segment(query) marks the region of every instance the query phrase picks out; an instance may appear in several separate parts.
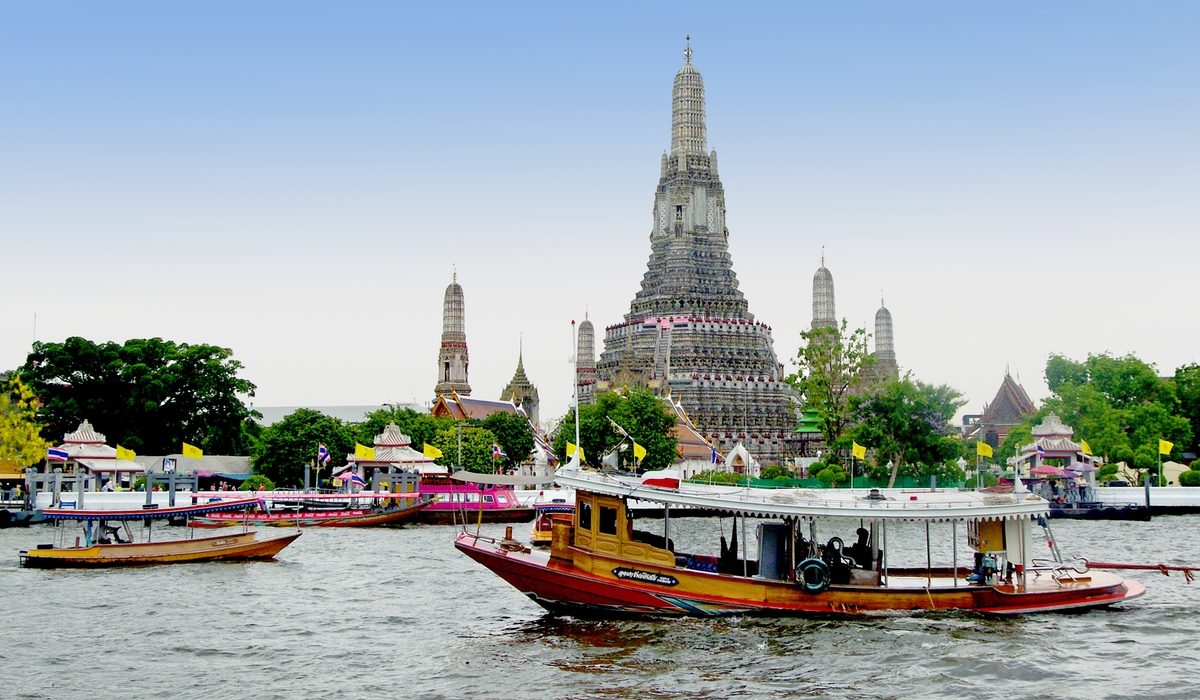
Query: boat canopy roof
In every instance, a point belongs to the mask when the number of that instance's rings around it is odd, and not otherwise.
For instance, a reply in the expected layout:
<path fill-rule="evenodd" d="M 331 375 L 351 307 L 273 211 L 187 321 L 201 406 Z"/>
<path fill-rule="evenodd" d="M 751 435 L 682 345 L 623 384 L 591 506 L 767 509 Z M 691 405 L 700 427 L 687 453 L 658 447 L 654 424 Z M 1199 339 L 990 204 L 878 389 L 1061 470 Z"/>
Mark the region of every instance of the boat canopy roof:
<path fill-rule="evenodd" d="M 45 518 L 59 520 L 126 521 L 200 515 L 212 512 L 260 508 L 264 505 L 260 498 L 243 498 L 232 500 L 224 500 L 201 504 L 163 508 L 90 510 L 67 508 L 48 508 L 41 511 Z"/>
<path fill-rule="evenodd" d="M 451 478 L 455 480 L 471 483 L 495 485 L 508 485 L 515 486 L 519 485 L 530 486 L 547 483 L 550 479 L 544 476 L 535 476 L 492 474 L 485 474 L 461 470 L 454 473 Z"/>
<path fill-rule="evenodd" d="M 839 517 L 893 520 L 954 521 L 977 520 L 1002 520 L 1031 517 L 1048 512 L 1049 504 L 1043 499 L 1027 491 L 1003 494 L 966 491 L 877 489 L 769 489 L 738 486 L 718 486 L 682 483 L 678 489 L 648 486 L 636 479 L 608 475 L 588 470 L 560 468 L 554 480 L 562 486 L 595 493 L 659 503 L 671 506 L 700 508 L 752 517 Z"/>

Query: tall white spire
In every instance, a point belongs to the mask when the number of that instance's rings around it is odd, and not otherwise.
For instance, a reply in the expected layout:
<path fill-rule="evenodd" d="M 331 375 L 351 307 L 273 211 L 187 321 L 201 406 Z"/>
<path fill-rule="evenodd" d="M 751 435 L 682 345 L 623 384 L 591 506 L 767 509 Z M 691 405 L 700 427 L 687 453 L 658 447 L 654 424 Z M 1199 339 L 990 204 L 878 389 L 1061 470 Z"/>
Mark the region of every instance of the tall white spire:
<path fill-rule="evenodd" d="M 692 54 L 689 35 L 684 52 L 685 64 L 680 68 L 675 77 L 673 89 L 672 122 L 672 140 L 671 153 L 674 157 L 689 154 L 708 155 L 705 116 L 704 80 L 691 62 Z"/>
<path fill-rule="evenodd" d="M 834 286 L 832 275 L 825 265 L 824 247 L 822 246 L 821 265 L 814 275 L 813 282 L 812 311 L 812 328 L 838 326 L 835 307 Z"/>
<path fill-rule="evenodd" d="M 468 381 L 468 356 L 465 332 L 465 301 L 462 287 L 457 283 L 456 269 L 452 277 L 452 282 L 446 287 L 443 310 L 443 331 L 439 350 L 438 367 L 438 381 L 435 387 L 435 394 L 448 394 L 455 392 L 463 396 L 470 396 L 471 390 Z"/>
<path fill-rule="evenodd" d="M 880 377 L 894 379 L 898 378 L 898 366 L 894 346 L 893 319 L 885 305 L 881 294 L 881 306 L 875 317 L 875 357 L 876 361 L 874 371 L 875 375 Z"/>

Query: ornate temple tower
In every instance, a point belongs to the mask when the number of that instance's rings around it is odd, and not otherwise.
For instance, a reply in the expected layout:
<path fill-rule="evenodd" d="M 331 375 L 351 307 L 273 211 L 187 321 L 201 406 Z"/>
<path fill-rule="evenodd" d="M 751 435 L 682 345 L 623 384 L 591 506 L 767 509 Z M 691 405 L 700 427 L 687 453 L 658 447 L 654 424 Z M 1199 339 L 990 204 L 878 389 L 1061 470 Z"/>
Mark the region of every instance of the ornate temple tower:
<path fill-rule="evenodd" d="M 662 156 L 650 235 L 651 251 L 646 273 L 623 321 L 606 328 L 604 350 L 597 365 L 597 392 L 627 384 L 645 386 L 680 401 L 695 427 L 720 450 L 727 451 L 740 441 L 765 465 L 796 455 L 794 393 L 783 381 L 784 372 L 774 353 L 770 327 L 754 319 L 740 290 L 729 253 L 724 190 L 718 175 L 716 151 L 707 151 L 703 78 L 692 63 L 690 41 L 684 53 L 685 63 L 674 76 L 671 149 Z"/>
<path fill-rule="evenodd" d="M 583 405 L 591 403 L 594 399 L 594 393 L 596 381 L 596 371 L 594 329 L 593 325 L 585 314 L 585 320 L 579 325 L 577 343 L 576 378 L 579 404 Z"/>
<path fill-rule="evenodd" d="M 833 275 L 825 266 L 824 252 L 822 252 L 821 265 L 814 275 L 813 282 L 812 320 L 811 328 L 826 327 L 839 328 L 835 308 Z"/>
<path fill-rule="evenodd" d="M 894 380 L 898 378 L 898 366 L 894 349 L 892 316 L 881 298 L 881 306 L 875 316 L 875 363 L 872 369 L 873 376 L 881 380 Z"/>
<path fill-rule="evenodd" d="M 523 410 L 526 416 L 535 426 L 538 420 L 539 397 L 537 388 L 530 381 L 523 366 L 523 349 L 519 354 L 518 364 L 513 377 L 500 396 L 500 400 L 509 401 Z"/>
<path fill-rule="evenodd" d="M 455 272 L 452 281 L 446 289 L 444 298 L 443 329 L 439 351 L 438 366 L 439 379 L 435 387 L 435 396 L 456 393 L 462 396 L 469 396 L 471 391 L 468 381 L 468 352 L 466 343 L 464 318 L 465 308 L 463 289 L 457 282 L 457 276 Z"/>

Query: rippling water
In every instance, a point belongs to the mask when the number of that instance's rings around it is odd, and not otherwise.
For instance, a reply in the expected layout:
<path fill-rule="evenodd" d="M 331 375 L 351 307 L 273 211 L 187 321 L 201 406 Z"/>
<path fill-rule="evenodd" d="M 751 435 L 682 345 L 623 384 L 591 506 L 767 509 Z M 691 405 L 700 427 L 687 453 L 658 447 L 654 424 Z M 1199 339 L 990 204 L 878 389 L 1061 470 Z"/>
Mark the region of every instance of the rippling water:
<path fill-rule="evenodd" d="M 330 697 L 648 698 L 809 697 L 859 698 L 1124 697 L 1194 698 L 1200 695 L 1193 678 L 1200 586 L 1146 572 L 1131 572 L 1150 587 L 1145 597 L 1104 611 L 994 619 L 959 612 L 877 616 L 851 620 L 743 619 L 596 622 L 552 617 L 499 579 L 454 550 L 452 526 L 420 526 L 397 530 L 309 529 L 274 562 L 218 563 L 89 572 L 25 570 L 17 567 L 17 550 L 52 540 L 51 528 L 0 530 L 0 585 L 6 612 L 0 630 L 0 697 L 263 698 Z M 1200 563 L 1200 546 L 1191 535 L 1200 525 L 1200 516 L 1163 516 L 1150 523 L 1053 521 L 1063 551 L 1110 561 Z M 671 520 L 672 535 L 684 540 L 716 530 L 712 522 Z M 503 526 L 484 527 L 497 535 Z"/>

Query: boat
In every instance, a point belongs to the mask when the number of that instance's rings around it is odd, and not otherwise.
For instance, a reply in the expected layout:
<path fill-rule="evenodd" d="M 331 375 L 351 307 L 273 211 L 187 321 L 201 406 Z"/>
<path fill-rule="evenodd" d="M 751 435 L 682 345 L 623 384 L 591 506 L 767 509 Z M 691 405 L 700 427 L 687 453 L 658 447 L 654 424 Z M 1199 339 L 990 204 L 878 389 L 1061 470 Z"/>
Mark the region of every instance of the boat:
<path fill-rule="evenodd" d="M 568 503 L 565 498 L 556 498 L 546 502 L 535 502 L 533 506 L 535 514 L 530 535 L 530 544 L 534 546 L 545 547 L 550 545 L 552 537 L 553 523 L 555 519 L 570 521 L 575 511 L 575 503 Z"/>
<path fill-rule="evenodd" d="M 287 527 L 347 527 L 398 526 L 411 521 L 431 503 L 431 499 L 414 493 L 371 492 L 319 494 L 294 492 L 285 494 L 273 494 L 270 500 L 272 507 L 268 510 L 245 514 L 230 512 L 216 512 L 190 519 L 189 524 L 197 528 L 218 528 L 245 524 Z M 278 506 L 293 501 L 301 508 L 282 508 Z"/>
<path fill-rule="evenodd" d="M 583 470 L 574 462 L 558 471 L 555 482 L 576 491 L 574 518 L 554 520 L 549 550 L 529 548 L 510 537 L 496 538 L 465 529 L 456 536 L 455 547 L 553 613 L 592 617 L 637 616 L 797 615 L 848 616 L 883 611 L 961 610 L 1000 615 L 1099 608 L 1143 596 L 1144 584 L 1089 567 L 1086 558 L 1065 562 L 1051 537 L 1048 558 L 1035 557 L 1034 531 L 1041 527 L 1048 534 L 1047 501 L 1018 487 L 1008 494 L 939 490 L 767 490 L 687 484 L 658 472 L 653 483 Z M 670 534 L 672 508 L 707 508 L 736 522 L 728 545 L 722 532 L 719 553 L 690 553 L 676 550 Z M 888 538 L 924 532 L 924 547 L 909 549 L 928 553 L 924 566 L 899 566 L 891 561 Z M 630 498 L 662 504 L 667 516 L 658 524 L 662 534 L 638 530 L 626 506 Z M 930 544 L 935 532 L 953 541 L 953 562 L 934 566 Z M 959 557 L 960 535 L 973 555 L 964 566 Z M 749 518 L 764 520 L 747 533 Z"/>
<path fill-rule="evenodd" d="M 532 485 L 546 481 L 543 477 L 480 474 L 461 470 L 451 474 L 444 468 L 422 470 L 419 491 L 422 496 L 432 498 L 432 502 L 415 517 L 415 522 L 430 524 L 452 524 L 468 522 L 499 523 L 530 522 L 534 517 L 534 508 L 520 503 L 515 490 L 517 485 Z"/>
<path fill-rule="evenodd" d="M 21 566 L 32 568 L 92 568 L 147 565 L 222 560 L 242 560 L 271 559 L 299 536 L 299 532 L 264 539 L 254 531 L 213 537 L 158 541 L 150 541 L 153 520 L 196 516 L 225 511 L 243 511 L 261 506 L 262 502 L 256 497 L 185 506 L 130 510 L 80 510 L 68 508 L 42 509 L 42 515 L 50 521 L 80 521 L 83 525 L 83 543 L 77 536 L 75 546 L 64 547 L 47 544 L 19 552 Z M 147 520 L 147 541 L 140 544 L 121 539 L 121 529 L 107 524 L 113 522 L 123 523 L 128 540 L 133 540 L 127 523 Z"/>

